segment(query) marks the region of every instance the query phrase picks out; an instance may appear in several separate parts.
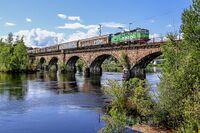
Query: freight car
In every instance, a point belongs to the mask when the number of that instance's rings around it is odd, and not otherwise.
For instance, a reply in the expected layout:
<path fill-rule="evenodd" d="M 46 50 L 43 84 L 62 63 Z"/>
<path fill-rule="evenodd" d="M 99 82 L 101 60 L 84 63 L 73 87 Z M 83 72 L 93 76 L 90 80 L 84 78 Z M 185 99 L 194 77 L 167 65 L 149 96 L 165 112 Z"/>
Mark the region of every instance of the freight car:
<path fill-rule="evenodd" d="M 46 52 L 54 52 L 59 50 L 59 45 L 55 45 L 47 47 L 46 48 Z"/>
<path fill-rule="evenodd" d="M 59 50 L 70 49 L 77 48 L 78 46 L 79 41 L 71 41 L 73 42 L 62 43 L 64 44 L 59 44 Z"/>
<path fill-rule="evenodd" d="M 81 40 L 79 40 L 78 47 L 80 48 L 92 46 L 102 45 L 106 44 L 110 44 L 110 35 L 104 35 L 102 36 L 94 37 Z"/>

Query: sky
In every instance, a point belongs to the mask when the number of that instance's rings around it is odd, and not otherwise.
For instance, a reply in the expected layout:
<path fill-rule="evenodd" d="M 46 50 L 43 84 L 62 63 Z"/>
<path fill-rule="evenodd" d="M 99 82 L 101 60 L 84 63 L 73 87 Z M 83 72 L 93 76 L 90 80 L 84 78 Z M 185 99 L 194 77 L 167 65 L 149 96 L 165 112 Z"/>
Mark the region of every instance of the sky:
<path fill-rule="evenodd" d="M 157 37 L 166 35 L 169 32 L 178 32 L 181 24 L 181 15 L 184 9 L 190 6 L 193 0 L 11 0 L 0 0 L 0 38 L 6 38 L 7 34 L 11 32 L 16 36 L 20 37 L 24 36 L 24 40 L 27 46 L 31 47 L 42 47 L 55 44 L 99 35 L 99 24 L 102 24 L 102 34 L 112 34 L 124 30 L 133 29 L 137 27 L 145 28 L 150 30 L 151 37 Z"/>

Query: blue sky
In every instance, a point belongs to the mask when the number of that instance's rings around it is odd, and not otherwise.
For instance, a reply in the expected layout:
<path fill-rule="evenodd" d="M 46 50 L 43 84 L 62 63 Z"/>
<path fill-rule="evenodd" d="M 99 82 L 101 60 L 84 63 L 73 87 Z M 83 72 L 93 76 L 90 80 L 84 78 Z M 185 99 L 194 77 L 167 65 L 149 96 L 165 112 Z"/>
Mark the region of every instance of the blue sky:
<path fill-rule="evenodd" d="M 102 24 L 103 28 L 102 30 L 103 34 L 119 32 L 121 30 L 117 27 L 122 27 L 127 30 L 131 22 L 131 28 L 140 27 L 149 29 L 151 34 L 157 36 L 161 34 L 164 35 L 168 32 L 176 30 L 178 32 L 181 22 L 181 14 L 185 8 L 188 8 L 191 3 L 191 0 L 122 0 L 55 0 L 14 0 L 10 1 L 6 0 L 1 0 L 0 17 L 0 36 L 4 36 L 11 32 L 15 33 L 17 35 L 25 35 L 25 40 L 28 46 L 43 46 L 66 41 L 98 35 L 98 24 Z"/>

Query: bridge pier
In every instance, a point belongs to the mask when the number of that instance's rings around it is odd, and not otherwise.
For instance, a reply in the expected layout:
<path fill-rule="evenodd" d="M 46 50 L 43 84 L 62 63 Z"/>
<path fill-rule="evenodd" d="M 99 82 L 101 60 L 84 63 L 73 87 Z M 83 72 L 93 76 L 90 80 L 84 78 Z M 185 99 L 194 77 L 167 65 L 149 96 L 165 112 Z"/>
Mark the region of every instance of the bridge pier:
<path fill-rule="evenodd" d="M 124 70 L 123 68 L 123 77 L 122 75 L 123 79 L 126 79 L 124 80 L 130 79 L 131 74 L 130 76 L 130 70 L 125 68 Z"/>
<path fill-rule="evenodd" d="M 84 75 L 85 77 L 89 77 L 90 75 L 90 67 L 89 69 L 88 67 L 84 69 Z"/>
<path fill-rule="evenodd" d="M 136 78 L 134 77 L 144 80 L 146 77 L 146 73 L 145 68 L 135 67 L 131 69 L 130 72 L 130 78 Z"/>

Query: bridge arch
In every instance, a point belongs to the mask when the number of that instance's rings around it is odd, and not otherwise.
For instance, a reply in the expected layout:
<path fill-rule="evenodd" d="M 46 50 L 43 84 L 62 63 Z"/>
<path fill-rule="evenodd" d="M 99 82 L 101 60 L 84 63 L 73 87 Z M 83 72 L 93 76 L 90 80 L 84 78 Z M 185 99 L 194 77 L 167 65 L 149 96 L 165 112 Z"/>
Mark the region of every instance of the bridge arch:
<path fill-rule="evenodd" d="M 56 57 L 52 57 L 48 64 L 48 70 L 50 70 L 52 66 L 55 66 L 55 71 L 59 70 L 58 69 L 58 58 Z"/>
<path fill-rule="evenodd" d="M 144 79 L 146 76 L 145 69 L 150 62 L 153 61 L 153 60 L 163 54 L 162 53 L 161 51 L 160 51 L 155 52 L 150 54 L 147 54 L 147 55 L 140 58 L 138 62 L 137 60 L 137 63 L 132 66 L 130 70 L 131 74 L 131 77 L 138 77 L 142 79 Z"/>
<path fill-rule="evenodd" d="M 46 59 L 43 57 L 42 56 L 39 60 L 39 65 L 38 66 L 40 70 L 45 70 L 46 66 L 45 67 Z"/>
<path fill-rule="evenodd" d="M 66 63 L 68 71 L 76 73 L 76 64 L 79 59 L 81 59 L 83 62 L 85 66 L 86 64 L 82 57 L 78 56 L 73 56 L 69 58 Z"/>
<path fill-rule="evenodd" d="M 140 59 L 139 60 L 133 67 L 135 67 L 146 68 L 148 64 L 156 58 L 160 56 L 161 54 L 162 56 L 162 52 L 161 51 L 157 51 L 159 52 L 156 52 L 149 54 L 145 56 Z"/>
<path fill-rule="evenodd" d="M 104 61 L 109 58 L 112 57 L 113 57 L 117 60 L 118 60 L 114 55 L 110 54 L 104 54 L 97 56 L 92 62 L 89 67 L 90 69 L 90 73 L 94 75 L 102 75 L 102 67 L 101 67 Z"/>
<path fill-rule="evenodd" d="M 43 57 L 40 58 L 40 63 L 43 63 L 41 64 L 46 63 L 46 59 Z"/>

